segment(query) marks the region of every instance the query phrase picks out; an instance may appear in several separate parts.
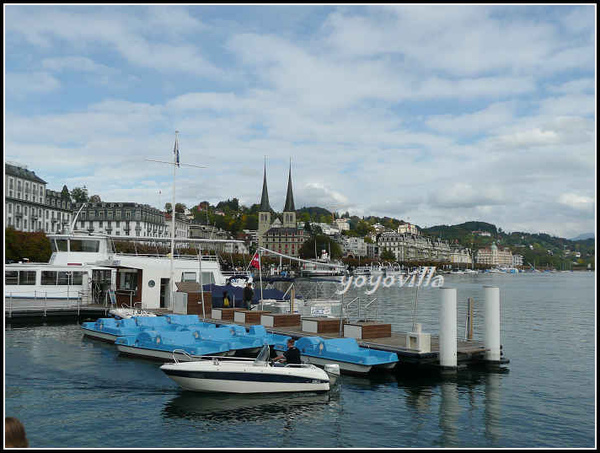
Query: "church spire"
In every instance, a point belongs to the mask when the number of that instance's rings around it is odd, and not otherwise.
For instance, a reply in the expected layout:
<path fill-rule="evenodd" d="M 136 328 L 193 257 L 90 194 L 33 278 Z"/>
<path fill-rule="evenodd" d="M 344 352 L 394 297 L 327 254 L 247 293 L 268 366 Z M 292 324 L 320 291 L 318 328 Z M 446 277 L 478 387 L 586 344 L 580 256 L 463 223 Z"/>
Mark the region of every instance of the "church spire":
<path fill-rule="evenodd" d="M 266 158 L 265 156 L 263 185 L 261 199 L 259 212 L 270 212 L 271 208 L 269 202 L 267 186 L 266 171 Z"/>
<path fill-rule="evenodd" d="M 295 210 L 293 195 L 292 185 L 291 168 L 291 157 L 290 159 L 290 163 L 289 174 L 288 183 L 287 194 L 284 208 L 283 212 L 294 212 Z"/>

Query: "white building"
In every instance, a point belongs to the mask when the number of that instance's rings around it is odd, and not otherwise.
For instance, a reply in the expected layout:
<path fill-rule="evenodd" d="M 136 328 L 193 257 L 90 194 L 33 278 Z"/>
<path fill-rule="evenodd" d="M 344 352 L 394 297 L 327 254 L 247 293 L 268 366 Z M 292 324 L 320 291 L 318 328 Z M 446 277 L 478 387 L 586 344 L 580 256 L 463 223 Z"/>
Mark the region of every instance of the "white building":
<path fill-rule="evenodd" d="M 86 203 L 85 207 L 80 212 L 76 222 L 76 229 L 109 234 L 119 236 L 167 238 L 171 236 L 171 231 L 165 220 L 165 216 L 163 212 L 148 205 L 129 202 L 101 202 L 97 203 Z M 75 213 L 80 209 L 81 204 L 77 203 L 75 207 Z"/>
<path fill-rule="evenodd" d="M 348 219 L 344 218 L 338 218 L 340 219 L 335 219 L 335 224 L 336 224 L 339 231 L 349 231 L 350 229 L 350 225 Z"/>
<path fill-rule="evenodd" d="M 412 234 L 416 235 L 420 234 L 418 229 L 416 226 L 409 223 L 399 224 L 397 231 L 400 234 Z"/>
<path fill-rule="evenodd" d="M 5 212 L 4 217 L 5 227 L 12 227 L 16 230 L 27 232 L 44 231 L 48 233 L 59 233 L 66 232 L 72 220 L 72 208 L 70 196 L 66 197 L 61 193 L 46 189 L 46 182 L 25 166 L 12 163 L 5 163 Z"/>
<path fill-rule="evenodd" d="M 409 234 L 402 234 L 395 232 L 385 232 L 380 235 L 377 243 L 381 253 L 385 250 L 388 250 L 395 254 L 397 262 L 416 261 L 425 261 L 448 262 L 450 261 L 451 250 L 448 242 L 419 235 Z"/>
<path fill-rule="evenodd" d="M 504 266 L 513 267 L 513 257 L 512 252 L 508 249 L 499 249 L 495 243 L 493 243 L 490 248 L 485 248 L 477 250 L 476 260 L 477 264 L 480 264 L 492 266 Z"/>
<path fill-rule="evenodd" d="M 368 256 L 368 252 L 367 245 L 363 237 L 350 237 L 346 236 L 342 238 L 343 242 L 342 245 L 344 256 L 360 257 L 364 257 Z"/>

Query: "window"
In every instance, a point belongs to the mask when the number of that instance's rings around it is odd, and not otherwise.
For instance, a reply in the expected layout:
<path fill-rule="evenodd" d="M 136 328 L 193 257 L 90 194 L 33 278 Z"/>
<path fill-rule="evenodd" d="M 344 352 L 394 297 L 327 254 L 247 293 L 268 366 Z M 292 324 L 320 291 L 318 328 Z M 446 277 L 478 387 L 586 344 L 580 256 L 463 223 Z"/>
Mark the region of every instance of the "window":
<path fill-rule="evenodd" d="M 71 239 L 70 243 L 70 247 L 72 252 L 84 252 L 97 253 L 99 250 L 99 241 L 95 240 L 79 239 Z"/>
<path fill-rule="evenodd" d="M 9 270 L 5 271 L 5 285 L 18 285 L 18 271 L 7 271 Z"/>
<path fill-rule="evenodd" d="M 184 272 L 183 271 L 181 280 L 182 282 L 197 281 L 196 278 L 197 278 L 195 272 Z"/>
<path fill-rule="evenodd" d="M 57 272 L 55 271 L 42 271 L 41 278 L 41 285 L 56 285 L 57 279 Z"/>
<path fill-rule="evenodd" d="M 68 248 L 67 242 L 69 242 L 65 239 L 57 239 L 52 242 L 52 251 L 55 252 L 60 251 L 64 252 L 68 251 L 67 246 Z"/>

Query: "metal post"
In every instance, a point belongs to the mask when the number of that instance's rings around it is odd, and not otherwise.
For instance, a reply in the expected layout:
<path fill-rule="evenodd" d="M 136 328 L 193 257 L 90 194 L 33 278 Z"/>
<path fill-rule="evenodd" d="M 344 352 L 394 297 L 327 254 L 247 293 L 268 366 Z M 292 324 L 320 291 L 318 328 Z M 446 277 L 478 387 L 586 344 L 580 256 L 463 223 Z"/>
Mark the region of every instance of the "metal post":
<path fill-rule="evenodd" d="M 440 288 L 442 292 L 441 296 L 440 319 L 439 348 L 439 354 L 440 366 L 448 368 L 456 368 L 457 362 L 456 307 L 456 296 L 457 292 L 456 288 Z"/>

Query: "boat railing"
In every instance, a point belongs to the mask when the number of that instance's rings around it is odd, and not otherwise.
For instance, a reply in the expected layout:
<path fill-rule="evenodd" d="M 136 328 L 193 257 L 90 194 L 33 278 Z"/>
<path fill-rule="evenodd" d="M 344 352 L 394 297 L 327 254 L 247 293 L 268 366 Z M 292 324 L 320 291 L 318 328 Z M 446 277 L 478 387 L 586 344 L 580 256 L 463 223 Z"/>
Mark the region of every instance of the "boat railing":
<path fill-rule="evenodd" d="M 84 304 L 81 290 L 77 293 L 73 291 L 69 292 L 52 292 L 49 297 L 48 292 L 34 291 L 33 297 L 24 297 L 17 294 L 24 294 L 20 292 L 10 292 L 5 295 L 5 314 L 10 318 L 15 310 L 24 311 L 41 311 L 46 318 L 48 310 L 71 310 L 76 309 L 79 316 L 80 310 Z M 60 297 L 61 294 L 75 295 L 75 297 L 67 297 L 69 298 Z"/>
<path fill-rule="evenodd" d="M 117 256 L 131 256 L 136 257 L 159 258 L 170 258 L 169 254 L 161 254 L 157 253 L 151 254 L 129 253 L 125 253 L 119 252 Z M 194 261 L 198 261 L 198 255 L 181 255 L 175 254 L 173 259 Z M 213 255 L 202 255 L 202 261 L 206 261 L 217 262 L 219 257 Z"/>
<path fill-rule="evenodd" d="M 373 298 L 372 300 L 362 301 L 360 297 L 356 297 L 349 302 L 342 305 L 343 317 L 348 319 L 361 320 L 375 320 L 379 318 L 377 298 Z"/>

